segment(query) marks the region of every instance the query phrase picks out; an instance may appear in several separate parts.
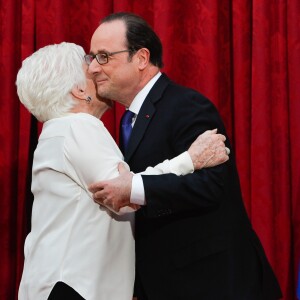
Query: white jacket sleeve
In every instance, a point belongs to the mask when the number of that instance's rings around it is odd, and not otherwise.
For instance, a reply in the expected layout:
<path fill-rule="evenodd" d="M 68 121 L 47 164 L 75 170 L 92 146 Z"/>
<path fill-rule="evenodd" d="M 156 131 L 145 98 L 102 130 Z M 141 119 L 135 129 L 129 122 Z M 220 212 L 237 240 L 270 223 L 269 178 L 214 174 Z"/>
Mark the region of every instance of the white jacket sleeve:
<path fill-rule="evenodd" d="M 139 174 L 144 175 L 157 175 L 162 174 L 173 173 L 179 176 L 180 175 L 185 175 L 194 172 L 194 168 L 192 160 L 188 152 L 187 151 L 170 160 L 166 160 L 163 162 L 153 167 L 149 167 L 144 171 Z"/>

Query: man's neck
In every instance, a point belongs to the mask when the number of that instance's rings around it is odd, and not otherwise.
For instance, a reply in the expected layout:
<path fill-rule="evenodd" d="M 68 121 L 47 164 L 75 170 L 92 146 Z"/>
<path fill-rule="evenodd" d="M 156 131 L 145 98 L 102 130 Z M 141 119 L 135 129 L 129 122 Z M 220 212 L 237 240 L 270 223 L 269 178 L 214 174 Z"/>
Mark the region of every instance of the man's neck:
<path fill-rule="evenodd" d="M 152 66 L 148 68 L 147 72 L 142 73 L 141 75 L 141 79 L 138 86 L 137 85 L 136 90 L 131 99 L 129 99 L 126 102 L 125 106 L 128 107 L 131 105 L 135 98 L 153 78 L 154 77 L 160 72 L 160 70 L 159 68 L 155 66 Z"/>

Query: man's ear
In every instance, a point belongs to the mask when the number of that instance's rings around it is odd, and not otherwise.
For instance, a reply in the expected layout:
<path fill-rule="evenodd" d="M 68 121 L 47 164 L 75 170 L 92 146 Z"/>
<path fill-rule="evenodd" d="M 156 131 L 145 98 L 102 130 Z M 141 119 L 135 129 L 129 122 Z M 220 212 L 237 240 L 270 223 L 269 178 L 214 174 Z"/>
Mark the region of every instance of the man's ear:
<path fill-rule="evenodd" d="M 85 100 L 86 99 L 86 95 L 84 90 L 78 86 L 76 86 L 72 88 L 71 93 L 73 96 L 73 97 L 81 100 Z"/>
<path fill-rule="evenodd" d="M 139 68 L 142 70 L 146 68 L 149 63 L 150 58 L 150 54 L 149 50 L 145 48 L 140 48 L 136 54 L 137 55 Z"/>

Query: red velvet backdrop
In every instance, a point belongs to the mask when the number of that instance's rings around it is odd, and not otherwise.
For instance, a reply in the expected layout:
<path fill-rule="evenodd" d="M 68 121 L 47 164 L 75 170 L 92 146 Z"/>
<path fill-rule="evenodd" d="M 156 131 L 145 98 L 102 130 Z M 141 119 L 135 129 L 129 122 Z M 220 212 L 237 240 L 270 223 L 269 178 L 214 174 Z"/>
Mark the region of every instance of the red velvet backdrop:
<path fill-rule="evenodd" d="M 20 104 L 16 94 L 15 79 L 22 60 L 39 48 L 48 44 L 66 41 L 78 43 L 88 51 L 90 38 L 100 19 L 108 13 L 119 11 L 132 11 L 146 18 L 160 36 L 164 47 L 165 72 L 177 82 L 195 88 L 210 98 L 217 106 L 223 118 L 234 146 L 236 154 L 245 203 L 254 227 L 261 239 L 267 254 L 280 281 L 285 300 L 295 299 L 296 268 L 300 255 L 300 115 L 300 0 L 188 0 L 184 1 L 160 0 L 95 1 L 81 0 L 9 0 L 0 0 L 0 44 L 1 53 L 0 58 L 2 90 L 2 101 L 0 107 L 0 151 L 1 181 L 0 226 L 1 239 L 0 256 L 0 299 L 16 299 L 23 263 L 23 247 L 24 239 L 30 228 L 30 215 L 32 200 L 30 189 L 31 160 L 40 126 Z M 123 108 L 118 106 L 104 117 L 104 121 L 112 135 L 117 137 L 118 122 Z"/>

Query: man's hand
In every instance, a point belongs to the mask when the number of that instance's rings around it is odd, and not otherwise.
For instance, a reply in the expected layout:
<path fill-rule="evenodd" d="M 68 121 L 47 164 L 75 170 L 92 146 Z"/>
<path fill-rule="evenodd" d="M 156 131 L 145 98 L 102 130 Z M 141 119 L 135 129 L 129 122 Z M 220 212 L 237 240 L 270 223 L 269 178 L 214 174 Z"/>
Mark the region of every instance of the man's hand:
<path fill-rule="evenodd" d="M 220 164 L 225 162 L 229 159 L 229 155 L 230 151 L 229 148 L 225 147 L 225 143 L 226 137 L 221 134 L 217 134 L 217 129 L 212 130 L 207 130 L 202 134 L 198 136 L 198 137 L 193 143 L 188 150 L 194 165 L 195 170 L 203 168 L 212 167 Z"/>
<path fill-rule="evenodd" d="M 121 208 L 125 207 L 129 207 L 128 211 L 132 211 L 136 210 L 140 208 L 140 206 L 135 204 L 131 204 L 130 202 L 131 186 L 133 174 L 125 167 L 123 163 L 120 163 L 118 168 L 120 175 L 113 179 L 96 183 L 89 186 L 89 191 L 93 192 L 93 198 L 95 202 L 106 207 L 114 212 L 119 213 Z M 122 210 L 125 212 L 127 210 Z"/>

